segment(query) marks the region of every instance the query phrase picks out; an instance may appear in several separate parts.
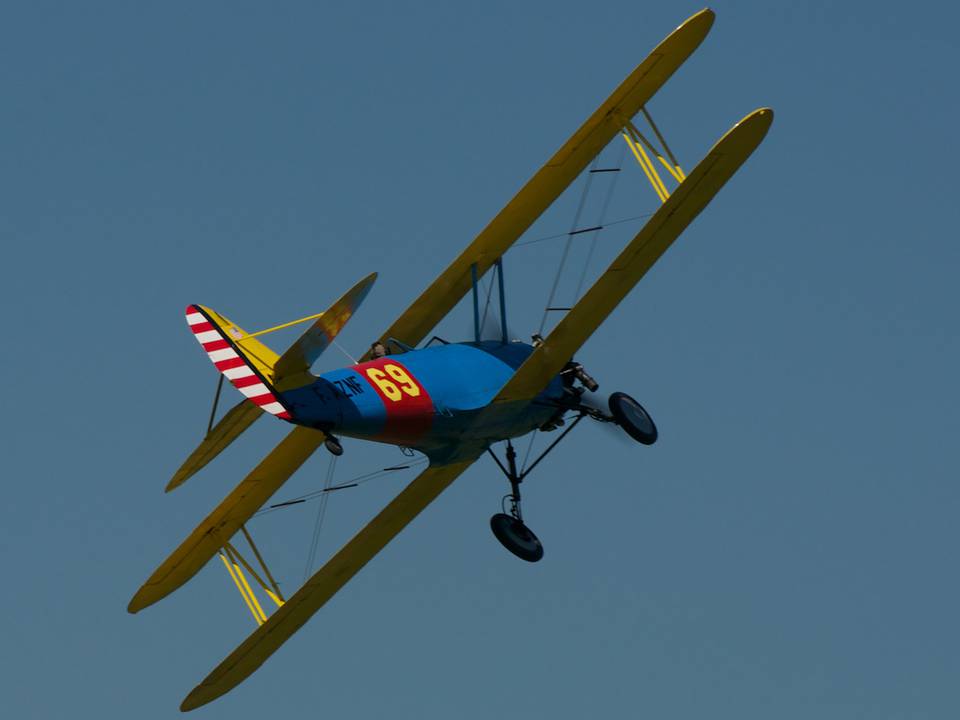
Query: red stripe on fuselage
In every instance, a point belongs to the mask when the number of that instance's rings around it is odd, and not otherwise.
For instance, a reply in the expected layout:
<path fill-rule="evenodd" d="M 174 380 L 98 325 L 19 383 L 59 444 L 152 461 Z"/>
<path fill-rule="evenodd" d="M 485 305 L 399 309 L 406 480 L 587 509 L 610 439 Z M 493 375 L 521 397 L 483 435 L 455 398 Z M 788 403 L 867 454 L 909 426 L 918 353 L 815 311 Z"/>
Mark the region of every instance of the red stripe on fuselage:
<path fill-rule="evenodd" d="M 371 386 L 381 399 L 386 411 L 386 422 L 378 438 L 399 444 L 414 443 L 430 430 L 435 412 L 433 401 L 423 384 L 403 365 L 390 356 L 357 365 L 352 368 Z"/>

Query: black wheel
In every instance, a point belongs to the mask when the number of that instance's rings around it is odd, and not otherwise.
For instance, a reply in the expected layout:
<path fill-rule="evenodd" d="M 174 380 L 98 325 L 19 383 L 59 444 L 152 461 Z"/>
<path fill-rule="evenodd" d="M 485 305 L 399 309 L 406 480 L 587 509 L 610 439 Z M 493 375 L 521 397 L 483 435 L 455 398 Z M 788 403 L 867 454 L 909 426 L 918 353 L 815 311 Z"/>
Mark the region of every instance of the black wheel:
<path fill-rule="evenodd" d="M 610 397 L 608 403 L 610 411 L 618 425 L 635 440 L 646 445 L 652 445 L 658 439 L 658 431 L 651 417 L 637 401 L 625 393 L 615 392 Z"/>
<path fill-rule="evenodd" d="M 516 556 L 529 562 L 538 562 L 543 556 L 543 547 L 539 540 L 532 531 L 519 520 L 508 514 L 498 513 L 491 517 L 490 523 L 493 533 L 502 545 Z"/>
<path fill-rule="evenodd" d="M 338 457 L 342 455 L 344 451 L 342 446 L 338 439 L 332 436 L 328 436 L 324 441 L 324 444 L 327 450 L 333 455 Z"/>

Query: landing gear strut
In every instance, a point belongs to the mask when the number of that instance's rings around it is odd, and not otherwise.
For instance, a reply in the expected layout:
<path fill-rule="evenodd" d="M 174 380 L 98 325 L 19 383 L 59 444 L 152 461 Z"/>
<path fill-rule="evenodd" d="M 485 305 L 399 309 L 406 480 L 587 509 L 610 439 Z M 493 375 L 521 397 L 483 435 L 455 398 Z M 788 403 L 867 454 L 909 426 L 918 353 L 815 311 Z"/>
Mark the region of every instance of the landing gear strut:
<path fill-rule="evenodd" d="M 493 516 L 490 522 L 492 531 L 499 541 L 513 554 L 530 562 L 539 561 L 543 556 L 543 548 L 536 536 L 523 522 L 520 504 L 521 504 L 520 485 L 523 480 L 589 413 L 585 410 L 580 410 L 579 414 L 553 442 L 544 450 L 534 462 L 522 472 L 518 472 L 516 464 L 516 452 L 511 441 L 507 439 L 506 457 L 507 463 L 506 467 L 489 447 L 487 451 L 507 478 L 511 486 L 511 493 L 504 497 L 504 501 L 509 500 L 509 512 L 502 512 Z"/>
<path fill-rule="evenodd" d="M 492 516 L 490 521 L 491 529 L 495 536 L 506 549 L 518 557 L 530 562 L 538 562 L 543 556 L 543 547 L 536 535 L 524 524 L 522 519 L 520 485 L 524 476 L 517 472 L 516 461 L 516 451 L 508 439 L 506 456 L 509 469 L 505 469 L 497 457 L 490 452 L 511 483 L 511 493 L 503 499 L 509 499 L 510 506 L 509 513 L 499 513 Z"/>

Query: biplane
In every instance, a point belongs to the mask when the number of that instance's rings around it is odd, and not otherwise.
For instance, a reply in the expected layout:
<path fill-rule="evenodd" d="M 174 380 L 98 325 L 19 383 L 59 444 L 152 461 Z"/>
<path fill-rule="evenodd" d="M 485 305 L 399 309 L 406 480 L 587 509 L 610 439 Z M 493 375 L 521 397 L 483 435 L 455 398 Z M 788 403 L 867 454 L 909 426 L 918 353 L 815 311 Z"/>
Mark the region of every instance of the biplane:
<path fill-rule="evenodd" d="M 180 485 L 215 458 L 259 418 L 268 414 L 293 426 L 289 433 L 149 577 L 128 604 L 134 614 L 178 589 L 218 554 L 258 623 L 258 628 L 191 691 L 180 707 L 185 712 L 225 694 L 252 673 L 468 467 L 483 455 L 490 455 L 511 486 L 506 503 L 490 522 L 495 536 L 510 552 L 532 563 L 543 557 L 543 546 L 521 516 L 521 481 L 584 418 L 615 424 L 641 444 L 653 444 L 658 428 L 641 404 L 623 392 L 614 392 L 604 406 L 585 400 L 598 385 L 574 358 L 579 349 L 760 144 L 772 123 L 773 111 L 764 107 L 749 114 L 724 135 L 693 170 L 685 174 L 645 105 L 703 41 L 714 21 L 714 13 L 707 8 L 688 19 L 660 43 L 443 272 L 372 344 L 358 363 L 316 376 L 310 371 L 371 290 L 376 274 L 364 278 L 321 314 L 251 334 L 211 308 L 193 303 L 185 309 L 188 326 L 220 374 L 217 399 L 225 378 L 244 396 L 209 432 L 169 482 L 168 491 Z M 623 138 L 661 203 L 639 231 L 576 304 L 568 309 L 545 337 L 536 334 L 529 343 L 507 337 L 502 256 L 618 134 Z M 339 456 L 344 437 L 390 444 L 418 451 L 428 459 L 428 466 L 291 596 L 285 598 L 248 531 L 245 524 L 320 446 Z M 475 337 L 465 342 L 423 342 L 438 323 L 472 292 Z M 478 282 L 490 272 L 500 291 L 500 337 L 485 340 L 481 335 Z M 518 471 L 513 440 L 537 430 L 557 431 L 558 436 L 530 467 Z M 261 340 L 266 333 L 301 322 L 312 322 L 304 334 L 280 355 Z M 268 616 L 252 590 L 248 572 L 277 607 Z M 239 553 L 231 538 L 242 532 L 261 571 Z M 633 122 L 640 115 L 649 127 L 647 136 Z M 506 443 L 504 461 L 493 451 L 496 443 Z"/>

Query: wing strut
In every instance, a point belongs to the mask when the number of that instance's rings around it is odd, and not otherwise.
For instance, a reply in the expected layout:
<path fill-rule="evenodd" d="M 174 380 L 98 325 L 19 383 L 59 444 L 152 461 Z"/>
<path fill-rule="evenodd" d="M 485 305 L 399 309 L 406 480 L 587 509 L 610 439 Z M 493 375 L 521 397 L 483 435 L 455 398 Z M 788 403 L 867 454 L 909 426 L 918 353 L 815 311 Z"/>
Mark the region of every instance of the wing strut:
<path fill-rule="evenodd" d="M 266 456 L 153 573 L 133 597 L 128 606 L 128 611 L 134 613 L 158 601 L 181 586 L 196 574 L 273 494 L 310 456 L 323 442 L 326 436 L 323 432 L 298 426 L 290 433 Z"/>
<path fill-rule="evenodd" d="M 266 622 L 267 616 L 246 578 L 243 569 L 249 572 L 259 586 L 274 603 L 278 607 L 282 606 L 285 601 L 281 592 L 245 526 L 241 526 L 241 530 L 246 538 L 260 565 L 262 571 L 269 580 L 269 586 L 231 542 L 227 542 L 218 553 L 241 596 L 259 626 Z"/>
<path fill-rule="evenodd" d="M 716 18 L 712 10 L 705 9 L 690 17 L 661 42 L 626 78 L 587 120 L 533 176 L 476 237 L 473 241 L 381 336 L 379 342 L 385 344 L 391 337 L 409 346 L 416 346 L 471 289 L 474 276 L 481 277 L 560 195 L 624 126 L 624 121 L 634 116 L 670 78 L 702 42 Z M 369 352 L 362 360 L 371 359 Z"/>
<path fill-rule="evenodd" d="M 419 514 L 431 502 L 474 462 L 475 457 L 448 465 L 430 466 L 393 499 L 379 514 L 338 552 L 199 684 L 190 692 L 181 705 L 181 710 L 188 711 L 208 703 L 227 692 L 251 674 Z"/>
<path fill-rule="evenodd" d="M 471 275 L 475 343 L 480 343 L 483 339 L 483 329 L 486 320 L 492 286 L 488 290 L 482 317 L 480 311 L 480 291 L 476 262 L 470 266 Z M 507 344 L 510 340 L 508 330 L 506 310 L 505 285 L 503 271 L 503 258 L 499 257 L 494 263 L 495 280 L 498 286 L 501 343 Z"/>
<path fill-rule="evenodd" d="M 526 403 L 536 397 L 559 372 L 600 325 L 747 159 L 764 138 L 773 120 L 773 111 L 767 107 L 752 112 L 726 133 L 669 197 L 582 298 L 536 348 L 499 392 L 478 422 L 488 419 L 485 413 L 500 412 L 497 408 L 513 403 Z"/>
<path fill-rule="evenodd" d="M 643 107 L 641 111 L 659 142 L 663 152 L 659 149 L 649 140 L 645 136 L 629 118 L 623 118 L 624 126 L 622 132 L 622 136 L 662 203 L 666 202 L 671 194 L 659 174 L 647 151 L 657 159 L 677 184 L 682 183 L 686 176 L 648 111 Z"/>

